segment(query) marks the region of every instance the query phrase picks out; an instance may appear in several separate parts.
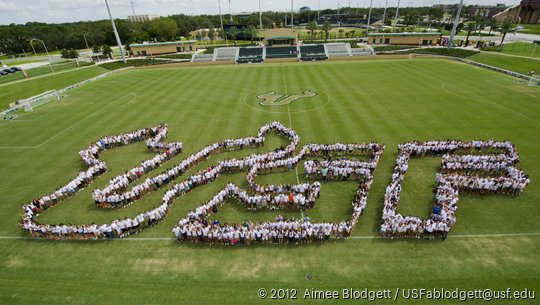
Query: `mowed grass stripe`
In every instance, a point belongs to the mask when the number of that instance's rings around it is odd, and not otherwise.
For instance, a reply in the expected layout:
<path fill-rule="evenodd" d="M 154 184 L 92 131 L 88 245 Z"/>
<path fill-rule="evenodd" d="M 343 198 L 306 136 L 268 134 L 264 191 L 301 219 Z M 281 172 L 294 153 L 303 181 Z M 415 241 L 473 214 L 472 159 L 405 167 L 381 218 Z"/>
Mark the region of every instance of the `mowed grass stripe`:
<path fill-rule="evenodd" d="M 539 292 L 538 235 L 524 235 L 540 231 L 536 215 L 540 212 L 539 161 L 535 122 L 507 110 L 526 111 L 531 118 L 538 119 L 537 98 L 529 88 L 499 74 L 444 60 L 394 61 L 285 64 L 287 87 L 297 91 L 311 85 L 332 95 L 332 103 L 317 110 L 291 113 L 293 126 L 302 138 L 302 144 L 376 140 L 387 145 L 375 175 L 367 206 L 351 240 L 297 246 L 211 247 L 199 244 L 179 244 L 170 239 L 172 227 L 191 210 L 211 197 L 229 181 L 247 187 L 244 173 L 227 175 L 178 199 L 164 222 L 135 237 L 155 240 L 89 242 L 0 239 L 0 299 L 10 303 L 57 304 L 69 301 L 84 304 L 119 303 L 198 304 L 202 302 L 248 304 L 258 302 L 257 288 L 342 289 L 347 287 L 381 289 L 397 287 L 483 289 L 528 288 Z M 7 178 L 0 185 L 0 213 L 5 219 L 0 225 L 0 236 L 28 237 L 18 226 L 21 204 L 66 182 L 84 167 L 76 152 L 108 132 L 121 132 L 165 122 L 170 128 L 169 139 L 184 142 L 185 151 L 151 175 L 162 171 L 216 140 L 254 135 L 262 122 L 279 120 L 288 126 L 287 109 L 274 108 L 278 113 L 258 111 L 245 105 L 243 98 L 249 93 L 260 89 L 281 90 L 285 88 L 282 64 L 139 70 L 121 73 L 77 90 L 66 101 L 41 107 L 21 118 L 32 118 L 64 105 L 40 121 L 21 122 L 0 127 L 1 141 L 32 141 L 58 130 L 53 124 L 63 125 L 86 116 L 101 107 L 105 112 L 38 149 L 14 151 L 0 150 L 0 176 Z M 390 180 L 398 143 L 418 139 L 470 138 L 508 139 L 516 143 L 522 160 L 519 166 L 531 177 L 532 182 L 520 197 L 470 195 L 460 192 L 458 221 L 445 242 L 418 240 L 382 240 L 377 238 L 385 189 Z M 159 204 L 166 187 L 127 208 L 114 211 L 95 208 L 89 194 L 94 187 L 104 185 L 110 177 L 153 155 L 141 144 L 105 152 L 103 157 L 111 168 L 110 172 L 72 199 L 38 217 L 39 221 L 87 223 L 129 216 Z M 323 183 L 322 195 L 309 215 L 316 220 L 341 220 L 349 208 L 356 184 Z M 284 211 L 253 213 L 245 211 L 233 200 L 214 215 L 222 221 L 267 220 L 281 214 L 296 218 L 299 214 Z M 417 193 L 433 174 L 425 172 L 426 181 L 410 172 L 403 192 L 411 195 L 412 211 L 424 215 L 433 193 Z M 270 177 L 258 177 L 256 181 L 288 182 L 296 173 L 288 172 Z M 219 155 L 200 165 L 201 169 L 227 157 L 251 154 L 251 150 Z M 137 99 L 123 108 L 131 91 L 137 93 Z M 301 101 L 290 110 L 307 109 Z M 115 105 L 110 102 L 117 97 L 127 98 Z M 278 137 L 269 137 L 271 144 L 281 143 Z M 454 300 L 441 300 L 434 304 L 452 304 Z M 255 109 L 268 110 L 253 101 Z M 314 277 L 311 281 L 304 280 L 308 273 Z M 312 302 L 300 298 L 299 304 Z M 414 304 L 433 304 L 419 300 Z M 450 91 L 441 88 L 446 82 Z"/>

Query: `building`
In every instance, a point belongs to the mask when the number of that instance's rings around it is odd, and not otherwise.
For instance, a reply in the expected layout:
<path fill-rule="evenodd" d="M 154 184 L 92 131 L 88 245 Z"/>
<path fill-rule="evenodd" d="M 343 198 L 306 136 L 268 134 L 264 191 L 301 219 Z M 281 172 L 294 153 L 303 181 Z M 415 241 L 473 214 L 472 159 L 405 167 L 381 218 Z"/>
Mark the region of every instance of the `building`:
<path fill-rule="evenodd" d="M 210 33 L 210 29 L 206 28 L 203 29 L 201 29 L 195 30 L 190 32 L 190 37 L 194 38 L 198 40 L 205 40 L 212 39 L 215 37 L 217 40 L 219 37 L 219 30 L 221 29 L 215 28 L 214 29 L 213 33 Z"/>
<path fill-rule="evenodd" d="M 127 17 L 128 21 L 133 22 L 143 22 L 152 20 L 160 18 L 160 16 L 159 15 L 149 14 L 145 14 L 143 15 L 130 15 Z"/>
<path fill-rule="evenodd" d="M 197 44 L 196 40 L 189 40 L 187 41 L 180 41 L 166 42 L 152 43 L 130 44 L 131 52 L 136 56 L 153 56 L 163 54 L 175 53 L 186 52 L 192 52 L 197 50 Z"/>
<path fill-rule="evenodd" d="M 419 46 L 417 45 L 427 46 L 436 45 L 441 37 L 441 32 L 407 32 L 403 33 L 368 33 L 368 44 L 378 44 L 401 45 L 412 45 Z"/>
<path fill-rule="evenodd" d="M 467 8 L 467 15 L 472 16 L 481 16 L 487 18 L 491 18 L 495 15 L 505 10 L 508 7 L 504 4 L 498 4 L 494 6 L 472 6 Z"/>
<path fill-rule="evenodd" d="M 506 18 L 510 16 L 511 17 L 507 19 L 513 22 L 519 22 L 523 24 L 535 24 L 540 23 L 540 0 L 522 0 L 520 4 L 509 8 L 492 17 L 501 23 Z"/>
<path fill-rule="evenodd" d="M 267 46 L 292 46 L 297 45 L 298 41 L 298 32 L 296 29 L 284 28 L 278 28 L 274 29 L 269 29 L 265 30 L 264 35 L 264 44 Z"/>
<path fill-rule="evenodd" d="M 433 8 L 442 10 L 444 14 L 445 13 L 451 13 L 458 8 L 458 4 L 436 4 L 432 6 L 434 7 Z"/>

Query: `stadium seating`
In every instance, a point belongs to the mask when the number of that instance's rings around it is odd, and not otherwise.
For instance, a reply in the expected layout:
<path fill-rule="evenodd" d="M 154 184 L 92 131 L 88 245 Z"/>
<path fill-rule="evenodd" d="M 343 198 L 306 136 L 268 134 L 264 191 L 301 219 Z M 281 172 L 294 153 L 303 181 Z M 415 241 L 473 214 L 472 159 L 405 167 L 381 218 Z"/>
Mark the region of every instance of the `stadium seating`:
<path fill-rule="evenodd" d="M 192 58 L 192 62 L 206 62 L 213 61 L 214 55 L 215 54 L 195 54 Z"/>
<path fill-rule="evenodd" d="M 301 45 L 300 48 L 300 60 L 303 61 L 326 60 L 328 59 L 328 58 L 325 51 L 324 45 Z"/>
<path fill-rule="evenodd" d="M 326 46 L 328 51 L 328 55 L 329 57 L 338 56 L 351 56 L 350 47 L 351 46 L 347 43 L 327 43 Z"/>
<path fill-rule="evenodd" d="M 375 55 L 373 49 L 369 48 L 351 48 L 351 52 L 352 56 L 364 56 Z"/>
<path fill-rule="evenodd" d="M 214 61 L 232 61 L 236 60 L 236 56 L 238 48 L 234 47 L 227 47 L 225 48 L 216 48 L 214 51 Z"/>
<path fill-rule="evenodd" d="M 241 63 L 260 63 L 264 61 L 263 56 L 263 48 L 259 47 L 244 47 L 239 49 L 239 53 L 236 62 L 240 64 Z"/>
<path fill-rule="evenodd" d="M 292 47 L 267 47 L 266 50 L 266 58 L 296 58 L 298 54 L 297 48 L 294 46 L 290 46 Z"/>

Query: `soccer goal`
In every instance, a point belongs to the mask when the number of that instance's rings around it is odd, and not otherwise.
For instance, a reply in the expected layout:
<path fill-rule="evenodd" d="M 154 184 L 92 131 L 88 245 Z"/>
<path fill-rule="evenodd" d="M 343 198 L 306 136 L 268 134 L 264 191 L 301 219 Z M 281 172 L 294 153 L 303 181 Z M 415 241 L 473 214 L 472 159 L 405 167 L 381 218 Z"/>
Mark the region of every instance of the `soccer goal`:
<path fill-rule="evenodd" d="M 534 75 L 532 76 L 531 76 L 529 81 L 528 86 L 535 86 L 540 87 L 540 75 Z"/>
<path fill-rule="evenodd" d="M 55 90 L 51 90 L 24 100 L 22 100 L 18 102 L 19 106 L 24 106 L 25 113 L 26 112 L 31 112 L 35 108 L 42 105 L 54 100 L 60 100 L 61 98 L 57 91 Z"/>

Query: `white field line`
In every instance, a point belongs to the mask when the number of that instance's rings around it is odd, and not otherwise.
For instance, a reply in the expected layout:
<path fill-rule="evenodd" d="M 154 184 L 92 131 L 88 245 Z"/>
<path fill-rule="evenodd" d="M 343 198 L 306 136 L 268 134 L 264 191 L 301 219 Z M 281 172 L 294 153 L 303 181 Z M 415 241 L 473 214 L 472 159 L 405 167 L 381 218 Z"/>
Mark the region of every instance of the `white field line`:
<path fill-rule="evenodd" d="M 38 148 L 52 140 L 62 134 L 74 127 L 80 124 L 89 118 L 95 115 L 99 114 L 105 109 L 107 109 L 112 106 L 117 104 L 124 97 L 119 97 L 117 100 L 112 103 L 109 104 L 103 108 L 101 108 L 84 117 L 73 124 L 65 128 L 56 134 L 52 136 L 43 142 L 37 145 L 33 146 L 28 146 L 6 147 L 0 147 L 0 149 L 33 149 Z M 130 94 L 134 96 L 125 104 L 128 104 L 132 102 L 137 98 L 137 94 L 133 92 Z"/>
<path fill-rule="evenodd" d="M 288 95 L 288 92 L 286 78 L 284 65 L 281 66 L 281 67 L 283 78 L 285 93 L 285 95 Z M 289 104 L 287 104 L 287 109 L 289 122 L 289 126 L 292 130 L 292 119 Z M 296 176 L 297 184 L 300 184 L 298 172 L 298 166 L 299 165 L 295 166 L 295 172 Z M 303 209 L 300 209 L 302 219 L 304 219 L 304 216 Z"/>
<path fill-rule="evenodd" d="M 448 82 L 443 82 L 442 84 L 442 88 L 446 91 L 450 93 L 460 97 L 465 98 L 469 101 L 471 100 L 471 96 L 475 96 L 477 98 L 476 101 L 486 104 L 498 106 L 507 110 L 513 113 L 523 117 L 537 123 L 538 124 L 540 124 L 540 121 L 526 115 L 520 112 L 514 110 L 504 105 L 494 102 L 474 93 L 468 92 L 469 96 L 458 93 L 455 92 L 447 88 L 447 84 L 450 84 L 457 87 L 456 85 Z"/>
<path fill-rule="evenodd" d="M 536 233 L 532 232 L 530 233 L 506 233 L 484 234 L 472 234 L 452 235 L 448 235 L 448 238 L 488 238 L 511 237 L 538 236 L 540 236 L 540 232 Z M 131 238 L 125 238 L 105 240 L 93 240 L 96 241 L 172 241 L 176 239 L 172 237 L 146 237 L 148 238 L 141 237 L 139 238 L 133 237 Z M 0 240 L 45 240 L 49 241 L 50 239 L 28 237 L 22 236 L 0 236 Z M 362 240 L 366 240 L 383 239 L 376 235 L 362 235 L 358 236 L 352 236 L 347 239 Z M 408 240 L 407 238 L 402 240 Z M 86 243 L 89 240 L 85 240 Z"/>

